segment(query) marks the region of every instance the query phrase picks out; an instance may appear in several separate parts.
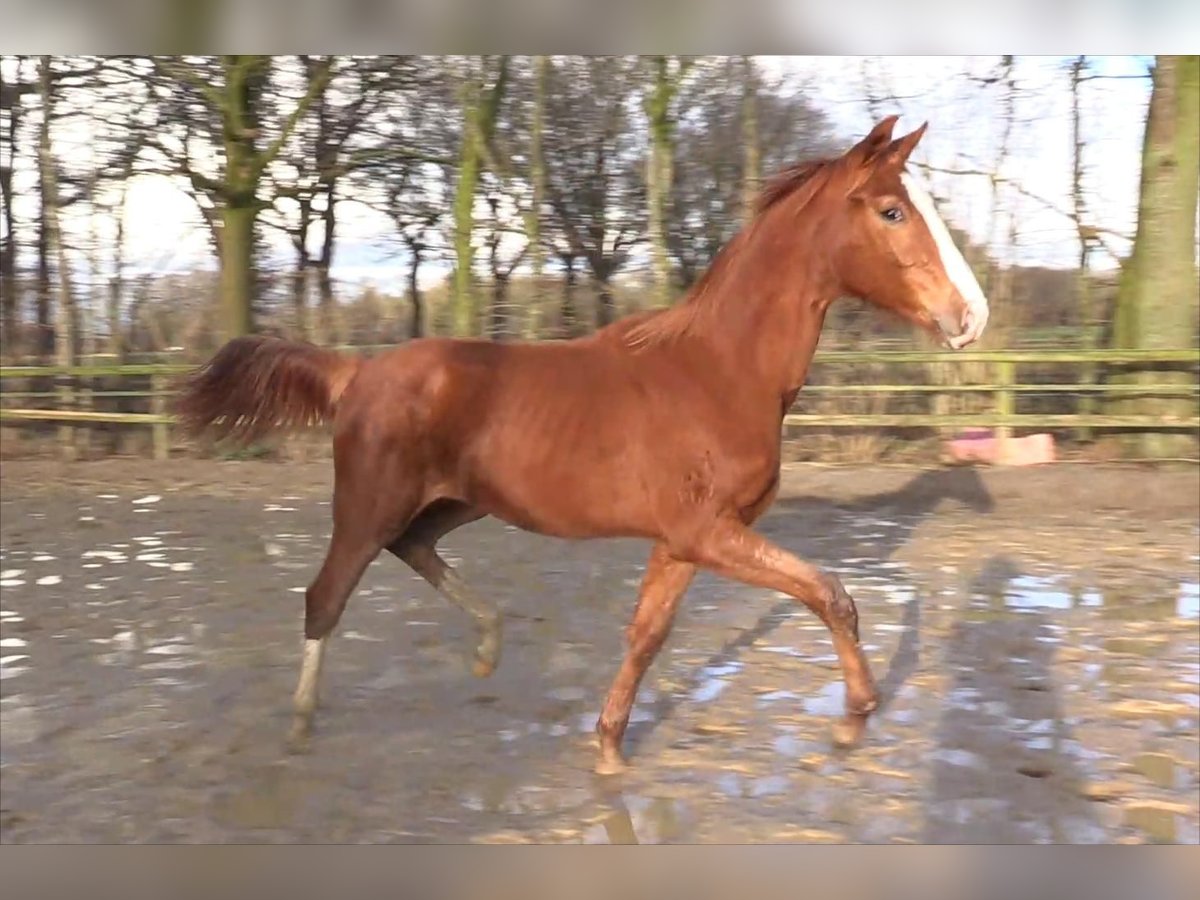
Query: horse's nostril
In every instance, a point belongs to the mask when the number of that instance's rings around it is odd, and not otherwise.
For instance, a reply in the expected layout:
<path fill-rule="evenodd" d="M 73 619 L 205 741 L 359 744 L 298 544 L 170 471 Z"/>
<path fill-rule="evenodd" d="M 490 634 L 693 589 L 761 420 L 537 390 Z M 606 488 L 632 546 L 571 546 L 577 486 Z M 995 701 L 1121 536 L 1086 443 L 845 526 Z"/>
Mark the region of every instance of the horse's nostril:
<path fill-rule="evenodd" d="M 936 322 L 938 327 L 945 336 L 949 338 L 957 337 L 965 333 L 969 326 L 969 313 L 960 313 L 948 312 L 935 316 Z"/>

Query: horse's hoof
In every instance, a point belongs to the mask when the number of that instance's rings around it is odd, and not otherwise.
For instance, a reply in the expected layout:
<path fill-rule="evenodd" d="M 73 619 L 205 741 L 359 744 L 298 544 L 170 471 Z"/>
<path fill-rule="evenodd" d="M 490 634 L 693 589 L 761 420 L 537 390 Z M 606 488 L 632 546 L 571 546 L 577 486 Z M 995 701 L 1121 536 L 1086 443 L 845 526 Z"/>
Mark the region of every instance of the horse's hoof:
<path fill-rule="evenodd" d="M 831 727 L 832 740 L 835 746 L 841 748 L 852 748 L 860 744 L 865 732 L 866 718 L 862 716 L 847 716 L 842 719 L 834 722 Z"/>
<path fill-rule="evenodd" d="M 291 755 L 301 755 L 309 752 L 312 727 L 311 718 L 297 716 L 294 720 L 286 741 L 286 750 Z"/>
<path fill-rule="evenodd" d="M 626 761 L 618 754 L 611 755 L 602 755 L 595 765 L 594 771 L 597 775 L 604 776 L 613 776 L 622 774 L 627 771 L 629 767 Z"/>
<path fill-rule="evenodd" d="M 472 674 L 477 678 L 486 678 L 494 673 L 496 666 L 495 661 L 480 658 L 476 658 L 473 663 L 472 668 Z"/>

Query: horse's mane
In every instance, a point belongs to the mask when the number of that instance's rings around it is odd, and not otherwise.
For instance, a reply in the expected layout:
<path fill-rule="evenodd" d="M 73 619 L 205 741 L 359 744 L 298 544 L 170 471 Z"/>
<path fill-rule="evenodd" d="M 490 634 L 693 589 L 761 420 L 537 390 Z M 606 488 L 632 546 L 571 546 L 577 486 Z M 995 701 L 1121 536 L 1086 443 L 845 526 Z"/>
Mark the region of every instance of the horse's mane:
<path fill-rule="evenodd" d="M 681 301 L 673 306 L 632 317 L 621 330 L 625 345 L 635 349 L 671 341 L 687 333 L 704 313 L 718 306 L 719 294 L 713 295 L 726 275 L 738 266 L 747 245 L 761 226 L 767 213 L 789 198 L 799 197 L 794 209 L 798 216 L 827 181 L 835 159 L 823 158 L 794 164 L 780 171 L 765 184 L 755 202 L 753 218 L 720 249 L 710 264 Z"/>

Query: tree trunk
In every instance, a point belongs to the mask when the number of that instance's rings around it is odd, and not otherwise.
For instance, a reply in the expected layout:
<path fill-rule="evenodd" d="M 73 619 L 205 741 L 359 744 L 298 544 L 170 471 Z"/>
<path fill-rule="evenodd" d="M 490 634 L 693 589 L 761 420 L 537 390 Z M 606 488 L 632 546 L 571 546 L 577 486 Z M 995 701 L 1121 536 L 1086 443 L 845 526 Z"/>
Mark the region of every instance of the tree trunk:
<path fill-rule="evenodd" d="M 1154 65 L 1152 89 L 1144 137 L 1137 226 L 1132 254 L 1124 265 L 1120 281 L 1114 337 L 1117 347 L 1166 349 L 1194 347 L 1199 286 L 1195 261 L 1198 172 L 1200 165 L 1200 56 L 1158 56 Z M 1177 433 L 1150 433 L 1132 436 L 1127 449 L 1134 455 L 1156 458 L 1191 455 L 1194 451 L 1195 436 Z M 1191 415 L 1194 403 L 1186 398 L 1148 398 L 1137 403 L 1141 412 L 1167 417 Z M 1188 384 L 1191 376 L 1181 372 L 1144 373 L 1139 381 Z"/>
<path fill-rule="evenodd" d="M 493 273 L 492 307 L 492 338 L 497 341 L 504 341 L 508 339 L 509 335 L 508 285 L 509 279 L 507 275 L 502 273 Z"/>
<path fill-rule="evenodd" d="M 314 333 L 314 340 L 322 345 L 333 346 L 339 345 L 343 342 L 342 323 L 337 304 L 329 267 L 319 263 L 315 268 L 316 273 L 318 300 L 318 323 Z"/>
<path fill-rule="evenodd" d="M 308 274 L 309 266 L 308 243 L 311 209 L 311 197 L 303 196 L 299 198 L 299 214 L 297 230 L 293 236 L 294 247 L 296 251 L 296 266 L 291 277 L 291 287 L 295 334 L 299 340 L 309 340 L 308 289 Z"/>
<path fill-rule="evenodd" d="M 666 307 L 671 301 L 671 277 L 669 251 L 667 244 L 667 203 L 671 190 L 673 155 L 673 122 L 671 114 L 671 104 L 676 85 L 669 71 L 669 62 L 667 56 L 657 56 L 653 58 L 654 80 L 646 101 L 650 145 L 647 157 L 646 185 L 647 189 L 648 225 L 654 280 L 654 304 Z"/>
<path fill-rule="evenodd" d="M 742 131 L 743 155 L 743 182 L 742 187 L 743 205 L 742 216 L 744 224 L 750 222 L 753 217 L 761 180 L 761 153 L 758 120 L 757 76 L 752 59 L 744 56 L 742 63 L 743 72 Z"/>
<path fill-rule="evenodd" d="M 77 312 L 72 287 L 70 265 L 62 239 L 59 215 L 59 201 L 56 166 L 52 152 L 50 128 L 54 100 L 50 56 L 42 56 L 39 70 L 43 117 L 39 131 L 39 167 L 45 204 L 43 215 L 46 242 L 49 250 L 53 252 L 58 283 L 55 323 L 56 365 L 65 367 L 77 365 Z M 72 458 L 76 455 L 75 433 L 72 426 L 64 425 L 59 428 L 60 446 L 65 457 Z M 72 378 L 63 376 L 58 392 L 60 409 L 69 410 L 74 404 Z"/>
<path fill-rule="evenodd" d="M 221 267 L 223 336 L 226 340 L 253 332 L 254 262 L 254 241 L 258 211 L 255 137 L 259 123 L 257 107 L 264 77 L 264 60 L 255 57 L 227 56 L 224 60 L 226 79 L 224 120 L 226 193 L 221 211 Z"/>
<path fill-rule="evenodd" d="M 578 320 L 576 298 L 577 273 L 575 265 L 576 257 L 572 255 L 564 255 L 563 259 L 565 270 L 560 315 L 560 333 L 563 338 L 571 338 L 577 335 Z"/>
<path fill-rule="evenodd" d="M 597 328 L 602 328 L 612 323 L 615 319 L 615 305 L 610 283 L 607 278 L 595 278 L 596 299 L 595 318 Z"/>
<path fill-rule="evenodd" d="M 253 329 L 252 307 L 254 278 L 253 249 L 257 209 L 252 200 L 249 205 L 231 200 L 222 210 L 221 255 L 222 321 L 225 340 L 252 333 Z"/>
<path fill-rule="evenodd" d="M 474 213 L 474 204 L 483 162 L 483 143 L 491 141 L 507 78 L 508 57 L 501 57 L 497 79 L 481 99 L 482 84 L 476 83 L 469 86 L 464 99 L 462 144 L 458 175 L 453 206 L 455 267 L 452 288 L 453 327 L 457 335 L 466 336 L 477 334 L 480 323 L 478 300 L 472 279 Z"/>
<path fill-rule="evenodd" d="M 41 361 L 47 361 L 54 352 L 55 338 L 51 312 L 52 308 L 51 265 L 50 260 L 51 250 L 49 238 L 47 189 L 43 171 L 39 162 L 38 177 L 38 186 L 40 215 L 38 223 L 36 243 L 36 276 L 35 321 L 36 327 L 34 352 Z"/>
<path fill-rule="evenodd" d="M 419 243 L 414 242 L 409 244 L 410 254 L 410 263 L 408 279 L 408 291 L 411 308 L 411 316 L 409 334 L 412 339 L 423 338 L 425 329 L 423 303 L 419 288 L 419 271 L 421 263 L 422 248 Z"/>
<path fill-rule="evenodd" d="M 321 252 L 316 267 L 319 303 L 319 342 L 329 344 L 340 344 L 344 336 L 341 334 L 340 321 L 331 275 L 332 256 L 334 251 L 336 223 L 335 187 L 330 183 L 327 187 L 325 207 L 322 213 L 323 231 Z"/>
<path fill-rule="evenodd" d="M 125 349 L 124 331 L 121 320 L 121 306 L 124 293 L 124 266 L 125 222 L 128 194 L 128 181 L 121 185 L 120 201 L 116 209 L 116 229 L 113 265 L 113 273 L 108 286 L 108 300 L 106 313 L 108 332 L 107 352 L 113 355 L 118 363 L 123 360 Z"/>
<path fill-rule="evenodd" d="M 8 133 L 0 136 L 8 147 L 9 165 L 0 166 L 0 203 L 3 207 L 5 232 L 0 249 L 0 358 L 6 359 L 18 353 L 17 327 L 18 311 L 16 269 L 17 251 L 12 179 L 17 162 L 17 138 L 21 109 L 21 102 L 19 92 L 21 85 L 21 65 L 18 57 L 16 82 L 10 90 L 0 71 L 0 97 L 4 97 L 4 108 L 8 113 Z"/>
<path fill-rule="evenodd" d="M 291 287 L 294 323 L 294 332 L 299 340 L 308 340 L 310 336 L 308 318 L 308 287 L 309 261 L 306 253 L 302 253 L 297 256 L 296 267 L 291 274 Z"/>
<path fill-rule="evenodd" d="M 476 142 L 469 136 L 476 130 L 473 122 L 478 113 L 473 100 L 468 100 L 471 106 L 464 110 L 463 140 L 458 169 L 458 175 L 453 206 L 455 265 L 452 284 L 452 327 L 456 336 L 467 336 L 475 333 L 476 327 L 472 271 L 473 256 L 472 239 L 474 223 L 473 211 L 481 161 Z"/>
<path fill-rule="evenodd" d="M 542 210 L 545 200 L 545 169 L 543 155 L 543 141 L 548 57 L 543 55 L 534 58 L 534 92 L 530 144 L 530 175 L 532 194 L 530 210 L 526 218 L 526 228 L 531 254 L 532 287 L 524 332 L 525 339 L 535 339 L 540 332 L 543 301 L 543 278 L 545 254 L 541 242 L 541 228 Z"/>
<path fill-rule="evenodd" d="M 1095 298 L 1091 283 L 1090 266 L 1091 246 L 1094 238 L 1089 226 L 1083 182 L 1084 170 L 1084 144 L 1082 128 L 1082 85 L 1087 67 L 1086 56 L 1077 56 L 1072 62 L 1070 69 L 1072 148 L 1071 214 L 1078 242 L 1078 269 L 1075 281 L 1075 304 L 1082 349 L 1093 350 L 1098 346 L 1100 325 L 1099 317 L 1093 307 Z M 1095 383 L 1098 369 L 1094 362 L 1086 362 L 1080 368 L 1080 383 L 1089 386 Z M 1097 411 L 1096 395 L 1084 392 L 1077 409 L 1084 415 L 1093 415 Z M 1093 438 L 1092 429 L 1084 427 L 1076 430 L 1075 439 L 1086 442 Z"/>

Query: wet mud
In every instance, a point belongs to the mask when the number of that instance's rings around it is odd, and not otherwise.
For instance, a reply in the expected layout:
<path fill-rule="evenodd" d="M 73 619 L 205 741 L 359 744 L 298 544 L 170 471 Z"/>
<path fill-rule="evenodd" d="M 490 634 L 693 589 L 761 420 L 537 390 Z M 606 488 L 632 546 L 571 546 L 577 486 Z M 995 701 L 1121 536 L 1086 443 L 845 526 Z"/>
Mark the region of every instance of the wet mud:
<path fill-rule="evenodd" d="M 645 680 L 626 741 L 631 770 L 616 778 L 595 776 L 593 724 L 618 663 L 647 548 L 643 541 L 565 542 L 529 535 L 491 520 L 467 526 L 442 542 L 446 556 L 506 613 L 504 659 L 489 680 L 469 675 L 472 624 L 397 560 L 383 556 L 369 568 L 329 649 L 315 731 L 305 753 L 288 754 L 289 703 L 299 661 L 304 588 L 319 566 L 329 530 L 327 465 L 181 463 L 3 464 L 0 496 L 0 837 L 5 842 L 1197 842 L 1200 838 L 1200 490 L 1195 471 L 1060 467 L 1036 471 L 788 468 L 780 500 L 759 525 L 773 540 L 837 572 L 859 605 L 861 634 L 884 697 L 861 748 L 835 751 L 829 737 L 844 694 L 831 642 L 819 621 L 784 597 L 703 575 L 692 585 L 667 644 Z"/>

